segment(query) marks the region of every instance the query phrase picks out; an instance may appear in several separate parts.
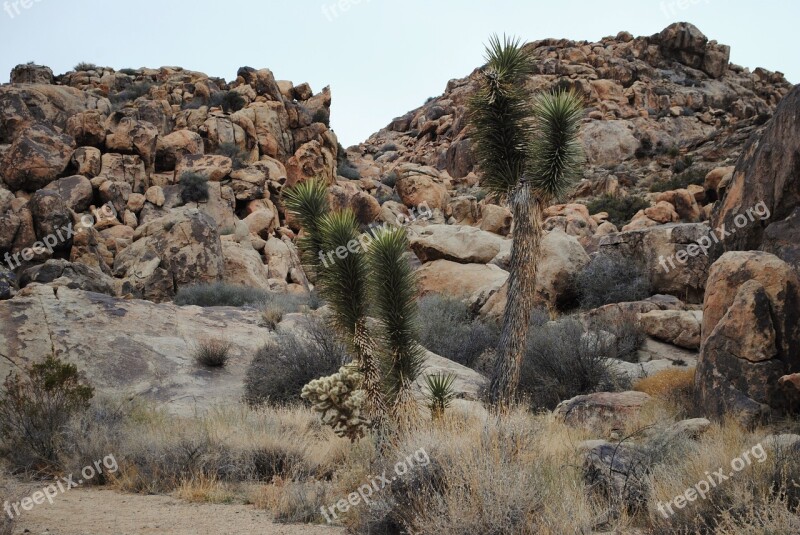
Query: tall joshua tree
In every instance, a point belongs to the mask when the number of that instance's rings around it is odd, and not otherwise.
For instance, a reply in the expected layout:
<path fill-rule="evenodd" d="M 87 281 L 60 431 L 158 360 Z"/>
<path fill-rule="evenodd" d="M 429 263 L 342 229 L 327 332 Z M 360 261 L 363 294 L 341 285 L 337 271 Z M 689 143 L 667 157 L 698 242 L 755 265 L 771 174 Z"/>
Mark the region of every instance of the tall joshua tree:
<path fill-rule="evenodd" d="M 533 95 L 526 88 L 527 79 L 533 71 L 533 58 L 518 39 L 493 36 L 487 48 L 480 89 L 470 102 L 470 121 L 473 128 L 473 142 L 478 162 L 483 172 L 481 184 L 494 196 L 508 201 L 514 217 L 514 228 L 507 302 L 488 394 L 491 403 L 501 405 L 511 402 L 516 394 L 529 325 L 529 316 L 534 303 L 537 262 L 543 232 L 541 217 L 546 204 L 562 196 L 580 175 L 582 156 L 578 136 L 583 110 L 581 99 L 573 92 L 562 91 Z"/>

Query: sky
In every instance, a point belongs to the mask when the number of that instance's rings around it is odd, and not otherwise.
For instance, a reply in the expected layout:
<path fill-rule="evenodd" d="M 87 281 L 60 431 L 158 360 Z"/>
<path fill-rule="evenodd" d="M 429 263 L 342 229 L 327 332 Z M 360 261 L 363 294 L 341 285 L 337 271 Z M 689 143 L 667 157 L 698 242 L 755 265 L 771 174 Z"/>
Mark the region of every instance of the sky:
<path fill-rule="evenodd" d="M 0 0 L 0 83 L 8 83 L 10 70 L 17 64 L 31 61 L 51 67 L 56 74 L 67 72 L 80 61 L 119 68 L 178 66 L 232 80 L 240 66 L 269 67 L 278 79 L 309 83 L 315 92 L 330 84 L 333 96 L 331 126 L 346 147 L 361 142 L 395 118 L 421 105 L 428 97 L 441 95 L 450 79 L 464 77 L 482 63 L 485 42 L 492 33 L 511 34 L 528 41 L 551 37 L 595 41 L 624 30 L 636 36 L 655 34 L 676 20 L 692 22 L 711 39 L 731 46 L 731 62 L 750 68 L 762 67 L 783 72 L 791 83 L 800 83 L 800 62 L 797 57 L 796 26 L 800 18 L 800 3 L 796 0 L 614 0 L 598 1 L 474 0 L 136 0 L 131 2 L 91 0 Z"/>

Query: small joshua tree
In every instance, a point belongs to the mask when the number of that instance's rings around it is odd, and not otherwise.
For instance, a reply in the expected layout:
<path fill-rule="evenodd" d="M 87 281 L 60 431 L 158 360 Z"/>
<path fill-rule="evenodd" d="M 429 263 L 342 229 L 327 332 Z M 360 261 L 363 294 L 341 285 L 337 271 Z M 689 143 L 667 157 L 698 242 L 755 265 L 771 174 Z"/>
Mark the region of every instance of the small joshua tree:
<path fill-rule="evenodd" d="M 456 395 L 453 386 L 456 377 L 452 374 L 445 375 L 440 373 L 435 375 L 426 375 L 425 380 L 426 384 L 428 405 L 433 419 L 437 419 L 444 415 L 445 410 L 450 406 Z"/>

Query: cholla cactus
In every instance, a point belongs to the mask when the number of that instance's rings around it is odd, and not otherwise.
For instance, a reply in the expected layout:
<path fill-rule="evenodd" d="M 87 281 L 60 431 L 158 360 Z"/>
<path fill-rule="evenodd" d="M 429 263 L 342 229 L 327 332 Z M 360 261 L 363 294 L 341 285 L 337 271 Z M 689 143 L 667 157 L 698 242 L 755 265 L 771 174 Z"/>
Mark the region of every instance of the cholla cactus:
<path fill-rule="evenodd" d="M 348 438 L 354 442 L 364 436 L 369 421 L 361 415 L 366 396 L 362 387 L 363 377 L 354 366 L 344 366 L 335 374 L 312 381 L 303 388 L 301 397 L 312 403 L 314 409 L 321 413 L 321 419 L 323 423 L 332 427 L 335 433 L 339 436 Z"/>

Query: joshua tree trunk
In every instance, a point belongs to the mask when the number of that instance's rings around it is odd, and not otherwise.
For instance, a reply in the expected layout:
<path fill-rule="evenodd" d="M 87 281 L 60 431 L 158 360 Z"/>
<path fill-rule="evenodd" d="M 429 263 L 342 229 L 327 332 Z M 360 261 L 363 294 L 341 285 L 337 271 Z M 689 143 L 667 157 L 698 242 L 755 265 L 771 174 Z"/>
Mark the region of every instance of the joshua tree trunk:
<path fill-rule="evenodd" d="M 375 355 L 375 344 L 367 329 L 366 319 L 362 318 L 355 324 L 353 342 L 358 358 L 359 370 L 363 376 L 363 388 L 366 394 L 365 407 L 366 414 L 373 424 L 379 424 L 386 414 L 387 409 L 383 394 L 380 370 Z"/>
<path fill-rule="evenodd" d="M 534 198 L 531 185 L 524 177 L 515 189 L 511 197 L 511 207 L 514 219 L 514 231 L 506 305 L 501 336 L 496 355 L 488 394 L 490 403 L 497 406 L 506 406 L 514 400 L 519 381 L 521 365 L 525 351 L 531 311 L 534 304 L 536 276 L 536 258 L 539 252 L 542 235 L 541 214 L 542 208 L 539 200 Z"/>

